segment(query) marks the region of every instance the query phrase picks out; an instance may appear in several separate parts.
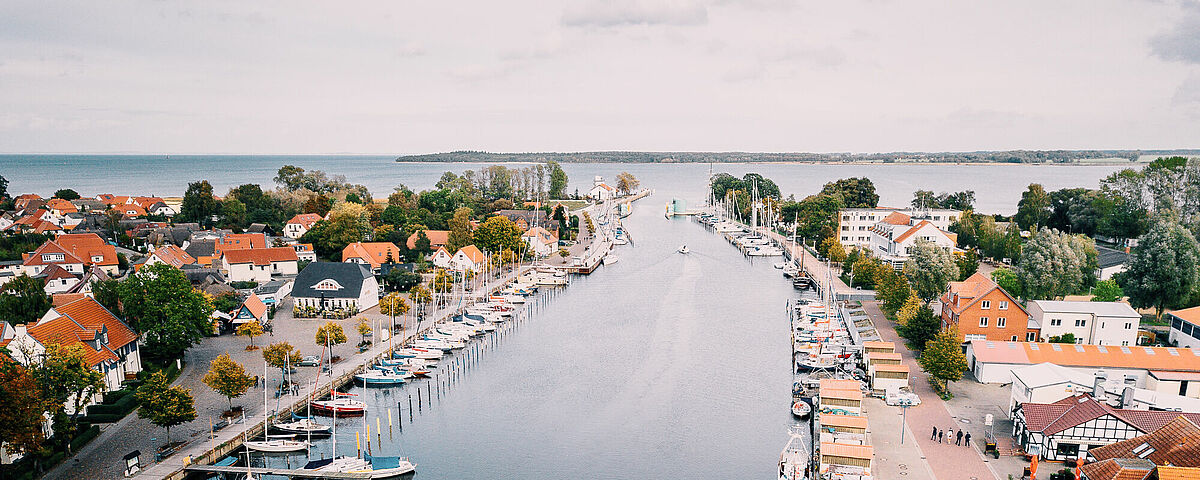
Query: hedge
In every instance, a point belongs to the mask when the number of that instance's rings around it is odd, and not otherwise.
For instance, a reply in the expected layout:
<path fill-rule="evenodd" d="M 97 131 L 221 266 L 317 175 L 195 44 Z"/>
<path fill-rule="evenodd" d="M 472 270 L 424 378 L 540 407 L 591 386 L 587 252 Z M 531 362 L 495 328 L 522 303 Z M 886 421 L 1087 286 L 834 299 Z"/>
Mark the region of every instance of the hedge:
<path fill-rule="evenodd" d="M 81 447 L 85 445 L 99 435 L 100 431 L 99 427 L 92 425 L 74 438 L 71 442 L 71 451 L 78 452 Z"/>
<path fill-rule="evenodd" d="M 123 414 L 91 414 L 80 417 L 79 421 L 85 421 L 91 423 L 113 423 L 119 421 L 126 416 Z"/>
<path fill-rule="evenodd" d="M 111 414 L 123 416 L 134 410 L 137 406 L 137 401 L 135 396 L 131 395 L 124 395 L 110 405 L 106 399 L 104 404 L 94 405 L 88 407 L 87 411 L 88 415 L 104 415 Z"/>
<path fill-rule="evenodd" d="M 108 405 L 114 404 L 114 403 L 130 394 L 130 391 L 123 389 L 117 390 L 108 392 L 104 394 L 104 399 L 102 403 Z"/>

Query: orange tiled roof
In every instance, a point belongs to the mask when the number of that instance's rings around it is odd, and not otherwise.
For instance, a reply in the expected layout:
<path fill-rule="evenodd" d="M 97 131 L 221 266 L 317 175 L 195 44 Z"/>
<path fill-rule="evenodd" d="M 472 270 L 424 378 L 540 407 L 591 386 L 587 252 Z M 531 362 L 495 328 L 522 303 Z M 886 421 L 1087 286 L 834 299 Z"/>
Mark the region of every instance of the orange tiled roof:
<path fill-rule="evenodd" d="M 880 221 L 891 225 L 909 225 L 911 221 L 911 217 L 909 215 L 899 212 L 892 212 Z"/>
<path fill-rule="evenodd" d="M 216 253 L 255 248 L 267 248 L 265 235 L 261 233 L 244 233 L 242 234 L 230 234 L 226 235 L 219 241 L 214 246 Z"/>
<path fill-rule="evenodd" d="M 170 244 L 159 248 L 152 254 L 163 262 L 176 268 L 180 268 L 184 265 L 195 264 L 197 260 L 182 249 L 175 245 Z"/>
<path fill-rule="evenodd" d="M 1158 480 L 1200 480 L 1200 467 L 1194 466 L 1169 466 L 1163 465 L 1157 467 Z"/>
<path fill-rule="evenodd" d="M 101 325 L 107 327 L 109 338 L 109 347 L 118 348 L 136 340 L 137 335 L 131 328 L 101 305 L 98 301 L 90 297 L 86 297 L 54 308 L 52 309 L 59 314 L 70 318 L 85 327 L 98 330 Z"/>
<path fill-rule="evenodd" d="M 400 252 L 398 247 L 394 244 L 390 242 L 356 242 L 348 245 L 342 250 L 342 262 L 355 258 L 360 259 L 373 266 L 373 268 L 377 268 L 388 260 L 390 254 L 392 261 L 398 261 L 400 258 Z"/>
<path fill-rule="evenodd" d="M 52 306 L 55 307 L 69 303 L 86 297 L 86 294 L 80 293 L 60 293 L 51 295 L 52 302 Z"/>
<path fill-rule="evenodd" d="M 224 252 L 224 260 L 231 265 L 251 263 L 261 266 L 269 265 L 273 262 L 298 261 L 295 250 L 289 247 L 273 247 L 271 248 L 263 248 L 243 249 L 228 251 Z"/>
<path fill-rule="evenodd" d="M 83 346 L 86 360 L 90 366 L 94 367 L 104 362 L 114 362 L 118 360 L 117 355 L 103 344 L 98 350 L 94 348 L 89 344 L 83 342 L 95 339 L 95 333 L 67 316 L 60 316 L 49 320 L 41 321 L 28 327 L 27 333 L 41 344 L 48 346 L 54 344 L 67 346 L 79 344 Z M 112 335 L 110 331 L 110 343 Z"/>
<path fill-rule="evenodd" d="M 87 265 L 115 266 L 119 263 L 115 247 L 107 243 L 95 233 L 83 233 L 79 234 L 64 234 L 53 240 L 66 249 L 70 251 Z M 97 261 L 93 261 L 92 257 L 102 257 Z"/>
<path fill-rule="evenodd" d="M 25 266 L 48 265 L 57 263 L 72 264 L 81 264 L 85 262 L 72 252 L 53 240 L 47 240 L 32 253 L 23 255 L 23 260 L 22 264 Z M 44 261 L 42 256 L 47 254 L 59 254 L 63 255 L 63 261 L 59 262 L 52 262 Z"/>
<path fill-rule="evenodd" d="M 47 202 L 46 207 L 52 210 L 56 210 L 62 213 L 70 213 L 78 211 L 76 207 L 68 201 L 60 198 L 53 198 Z"/>
<path fill-rule="evenodd" d="M 894 242 L 899 243 L 905 240 L 918 232 L 922 228 L 927 225 L 932 225 L 929 221 L 923 220 L 910 228 L 894 240 Z"/>
<path fill-rule="evenodd" d="M 1142 459 L 1133 458 L 1129 459 L 1109 459 L 1098 462 L 1089 463 L 1081 467 L 1082 473 L 1090 480 L 1144 480 L 1150 477 L 1155 468 L 1154 463 Z"/>
<path fill-rule="evenodd" d="M 139 196 L 132 199 L 132 203 L 147 209 L 156 203 L 162 202 L 165 203 L 164 199 L 160 197 L 155 197 Z"/>
<path fill-rule="evenodd" d="M 873 459 L 873 447 L 868 445 L 854 445 L 826 442 L 821 442 L 820 452 L 822 456 L 831 456 L 853 458 L 870 460 Z"/>
<path fill-rule="evenodd" d="M 116 211 L 120 212 L 123 216 L 132 218 L 144 216 L 148 213 L 142 206 L 135 204 L 122 203 L 112 205 L 111 208 Z"/>
<path fill-rule="evenodd" d="M 826 414 L 820 414 L 820 422 L 822 427 L 827 426 L 858 428 L 864 429 L 868 428 L 868 418 L 865 416 Z"/>
<path fill-rule="evenodd" d="M 256 318 L 265 318 L 267 307 L 257 295 L 252 292 L 243 303 L 242 307 L 246 308 Z"/>
<path fill-rule="evenodd" d="M 486 256 L 474 245 L 468 245 L 460 249 L 458 253 L 463 253 L 468 259 L 477 264 L 484 262 L 486 260 Z"/>
<path fill-rule="evenodd" d="M 430 242 L 431 247 L 435 248 L 439 246 L 445 246 L 448 242 L 448 237 L 450 232 L 445 230 L 424 230 L 424 231 Z M 418 233 L 413 233 L 407 240 L 407 245 L 410 250 L 416 248 L 416 242 L 418 237 Z"/>
<path fill-rule="evenodd" d="M 942 302 L 950 307 L 953 312 L 960 313 L 982 297 L 999 287 L 994 281 L 985 275 L 977 272 L 966 280 L 961 282 L 950 282 L 948 292 L 942 298 Z M 952 301 L 956 293 L 958 297 L 957 301 Z M 1014 306 L 1020 307 L 1013 302 Z"/>
<path fill-rule="evenodd" d="M 1171 420 L 1148 434 L 1117 442 L 1106 446 L 1089 449 L 1088 454 L 1098 460 L 1121 458 L 1135 458 L 1146 449 L 1140 446 L 1146 443 L 1155 450 L 1142 458 L 1160 465 L 1169 463 L 1173 465 L 1195 467 L 1200 465 L 1200 429 L 1195 420 L 1195 414 L 1184 414 L 1176 412 L 1150 412 L 1169 416 Z"/>
<path fill-rule="evenodd" d="M 301 224 L 305 229 L 309 229 L 317 222 L 324 219 L 321 215 L 314 213 L 308 213 L 306 214 L 299 214 L 288 220 L 287 224 Z"/>

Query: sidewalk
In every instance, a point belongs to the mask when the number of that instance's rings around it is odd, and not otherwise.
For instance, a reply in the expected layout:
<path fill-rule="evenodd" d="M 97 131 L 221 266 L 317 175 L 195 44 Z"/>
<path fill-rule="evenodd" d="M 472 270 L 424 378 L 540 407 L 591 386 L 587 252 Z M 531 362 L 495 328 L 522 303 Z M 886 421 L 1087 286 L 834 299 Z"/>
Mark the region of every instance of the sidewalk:
<path fill-rule="evenodd" d="M 900 408 L 886 405 L 882 400 L 868 397 L 863 400 L 869 416 L 870 443 L 874 448 L 875 455 L 874 464 L 874 473 L 876 478 L 885 479 L 934 480 L 935 478 L 915 437 L 923 433 L 927 436 L 929 432 L 915 432 L 908 428 L 904 433 L 904 444 L 900 444 L 902 416 Z"/>
<path fill-rule="evenodd" d="M 864 302 L 863 308 L 872 318 L 882 340 L 895 343 L 897 352 L 901 353 L 904 362 L 911 370 L 910 384 L 921 400 L 922 404 L 908 409 L 906 423 L 918 446 L 925 456 L 927 468 L 933 472 L 935 478 L 941 480 L 965 480 L 1000 479 L 976 447 L 955 446 L 953 442 L 941 443 L 929 439 L 933 427 L 945 430 L 948 438 L 960 428 L 972 434 L 972 441 L 977 447 L 983 439 L 982 425 L 960 423 L 950 414 L 944 401 L 934 393 L 926 375 L 917 363 L 914 353 L 906 347 L 880 309 L 877 302 Z M 871 416 L 872 430 L 881 431 L 875 424 L 875 416 Z M 914 474 L 911 465 L 908 470 L 910 475 Z M 879 478 L 899 478 L 882 475 Z M 886 461 L 879 461 L 877 465 L 882 465 Z"/>

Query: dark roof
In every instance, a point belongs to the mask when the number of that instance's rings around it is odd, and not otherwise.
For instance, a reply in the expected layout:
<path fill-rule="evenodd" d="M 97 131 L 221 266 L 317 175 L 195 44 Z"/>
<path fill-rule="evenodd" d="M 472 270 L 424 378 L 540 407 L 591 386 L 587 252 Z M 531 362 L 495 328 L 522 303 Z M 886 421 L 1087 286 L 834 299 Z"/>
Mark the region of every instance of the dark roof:
<path fill-rule="evenodd" d="M 1195 421 L 1200 421 L 1200 413 L 1120 409 L 1116 409 L 1097 401 L 1089 395 L 1081 394 L 1062 399 L 1053 403 L 1046 404 L 1028 403 L 1022 405 L 1026 426 L 1031 431 L 1040 432 L 1047 435 L 1053 435 L 1102 416 L 1109 415 L 1126 423 L 1142 432 L 1154 432 L 1178 417 L 1183 416 Z"/>
<path fill-rule="evenodd" d="M 1108 268 L 1126 263 L 1129 255 L 1122 250 L 1119 250 L 1097 245 L 1098 258 L 1097 259 L 1099 268 Z"/>
<path fill-rule="evenodd" d="M 299 273 L 294 282 L 292 296 L 296 298 L 359 298 L 364 280 L 373 277 L 372 273 L 363 265 L 357 263 L 335 262 L 312 262 Z M 341 285 L 342 289 L 332 290 L 318 290 L 314 288 L 318 283 L 327 279 L 331 279 Z"/>
<path fill-rule="evenodd" d="M 259 223 L 252 223 L 246 230 L 247 233 L 271 233 L 274 231 L 267 224 Z"/>
<path fill-rule="evenodd" d="M 199 240 L 191 242 L 191 243 L 183 250 L 194 258 L 198 258 L 202 256 L 213 256 L 215 251 L 215 240 Z"/>
<path fill-rule="evenodd" d="M 397 268 L 403 270 L 407 272 L 415 272 L 416 268 L 416 263 L 383 263 L 380 267 L 380 275 L 385 275 L 391 270 Z"/>
<path fill-rule="evenodd" d="M 1200 428 L 1193 420 L 1178 412 L 1174 412 L 1175 416 L 1170 422 L 1150 433 L 1097 448 L 1089 449 L 1088 454 L 1098 461 L 1116 458 L 1143 458 L 1157 464 L 1169 464 L 1178 466 L 1193 467 L 1200 466 Z"/>

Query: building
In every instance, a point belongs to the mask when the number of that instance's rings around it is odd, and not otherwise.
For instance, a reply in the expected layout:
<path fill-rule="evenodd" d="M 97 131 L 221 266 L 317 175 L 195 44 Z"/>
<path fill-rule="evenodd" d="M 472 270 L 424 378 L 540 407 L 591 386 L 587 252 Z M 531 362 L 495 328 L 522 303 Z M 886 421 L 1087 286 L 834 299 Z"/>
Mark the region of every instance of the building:
<path fill-rule="evenodd" d="M 1192 307 L 1190 308 L 1168 312 L 1166 318 L 1170 320 L 1170 326 L 1168 339 L 1171 344 L 1176 346 L 1190 348 L 1200 348 L 1200 307 Z"/>
<path fill-rule="evenodd" d="M 1165 388 L 1163 392 L 1138 387 L 1136 377 L 1127 378 L 1123 375 L 1112 374 L 1102 369 L 1088 371 L 1084 369 L 1066 367 L 1048 363 L 1042 363 L 1012 370 L 1012 385 L 1010 389 L 1009 410 L 1022 403 L 1051 403 L 1076 394 L 1088 393 L 1098 400 L 1117 408 L 1144 410 L 1200 411 L 1200 398 L 1184 396 Z"/>
<path fill-rule="evenodd" d="M 118 390 L 123 381 L 130 378 L 142 369 L 136 333 L 127 325 L 89 296 L 74 301 L 53 307 L 34 324 L 16 326 L 14 338 L 7 345 L 13 359 L 25 365 L 39 361 L 49 344 L 82 345 L 85 352 L 85 359 L 92 368 L 104 373 L 106 390 Z"/>
<path fill-rule="evenodd" d="M 861 415 L 863 395 L 859 381 L 846 379 L 820 379 L 818 391 L 820 414 L 824 415 L 830 413 L 838 415 Z"/>
<path fill-rule="evenodd" d="M 450 231 L 442 230 L 424 230 L 412 234 L 407 240 L 406 243 L 408 249 L 413 250 L 417 248 L 416 243 L 421 232 L 423 232 L 430 242 L 430 249 L 435 250 L 440 247 L 445 247 L 448 243 Z"/>
<path fill-rule="evenodd" d="M 1032 324 L 1037 326 L 1042 341 L 1072 333 L 1076 343 L 1103 345 L 1136 345 L 1137 333 L 1141 318 L 1140 314 L 1127 304 L 1119 302 L 1097 302 L 1034 300 L 1028 302 L 1026 307 Z"/>
<path fill-rule="evenodd" d="M 496 215 L 503 216 L 512 220 L 523 232 L 532 227 L 542 227 L 547 230 L 553 232 L 557 232 L 559 228 L 559 223 L 544 212 L 540 210 L 499 210 L 495 212 Z"/>
<path fill-rule="evenodd" d="M 941 297 L 942 310 L 941 315 L 943 328 L 956 325 L 966 341 L 978 340 L 1011 341 L 1027 340 L 1032 341 L 1039 338 L 1037 328 L 1031 328 L 1028 314 L 1012 296 L 984 274 L 976 273 L 963 282 L 950 282 L 947 293 Z"/>
<path fill-rule="evenodd" d="M 251 281 L 261 283 L 271 282 L 272 276 L 283 275 L 296 275 L 298 271 L 298 258 L 294 249 L 290 247 L 273 247 L 269 248 L 239 249 L 224 252 L 222 259 L 223 268 L 230 282 Z"/>
<path fill-rule="evenodd" d="M 451 264 L 451 268 L 460 271 L 482 271 L 487 261 L 487 256 L 474 245 L 469 245 L 462 248 L 452 257 Z"/>
<path fill-rule="evenodd" d="M 344 309 L 362 311 L 377 305 L 379 298 L 379 285 L 372 273 L 363 264 L 340 262 L 315 262 L 310 264 L 296 277 L 292 292 L 292 296 L 297 307 L 316 309 L 320 311 L 336 309 Z"/>
<path fill-rule="evenodd" d="M 219 238 L 214 245 L 215 253 L 218 257 L 228 251 L 239 250 L 267 248 L 266 238 L 264 234 L 258 233 L 249 233 L 237 234 L 227 233 Z"/>
<path fill-rule="evenodd" d="M 155 264 L 162 263 L 167 264 L 180 269 L 185 265 L 197 264 L 197 260 L 181 248 L 175 245 L 168 244 L 158 248 L 147 258 L 140 268 L 144 268 Z"/>
<path fill-rule="evenodd" d="M 376 274 L 383 263 L 395 263 L 401 261 L 401 254 L 399 248 L 391 242 L 356 242 L 347 245 L 342 252 L 342 261 L 367 265 Z"/>
<path fill-rule="evenodd" d="M 40 273 L 47 265 L 56 264 L 71 273 L 82 274 L 86 268 L 100 268 L 112 277 L 119 273 L 119 262 L 115 247 L 107 243 L 93 232 L 82 234 L 64 234 L 44 243 L 32 253 L 23 255 L 23 272 L 32 276 Z"/>
<path fill-rule="evenodd" d="M 58 265 L 52 264 L 33 277 L 43 281 L 43 290 L 49 295 L 66 292 L 74 288 L 80 281 L 82 274 L 77 274 L 69 272 Z"/>
<path fill-rule="evenodd" d="M 606 184 L 603 180 L 602 176 L 594 176 L 593 186 L 589 191 L 587 196 L 597 201 L 605 201 L 614 198 L 616 195 L 616 189 L 613 187 Z"/>
<path fill-rule="evenodd" d="M 439 268 L 451 268 L 453 265 L 453 256 L 443 247 L 438 247 L 436 251 L 429 257 L 432 264 Z"/>
<path fill-rule="evenodd" d="M 251 322 L 257 322 L 265 326 L 267 322 L 267 317 L 268 307 L 255 293 L 251 293 L 238 308 L 233 311 L 231 315 L 231 323 L 238 325 Z"/>
<path fill-rule="evenodd" d="M 1152 466 L 1158 466 L 1158 480 L 1197 478 L 1197 476 L 1185 477 L 1172 477 L 1164 475 L 1184 472 L 1164 472 L 1163 469 L 1188 469 L 1196 473 L 1195 467 L 1200 466 L 1200 429 L 1194 415 L 1176 414 L 1170 421 L 1147 434 L 1099 447 L 1088 449 L 1087 458 L 1095 463 L 1084 466 L 1085 472 L 1089 471 L 1088 467 L 1108 461 L 1134 459 L 1147 462 Z"/>
<path fill-rule="evenodd" d="M 315 223 L 324 219 L 321 215 L 314 213 L 298 214 L 292 218 L 285 224 L 284 229 L 283 236 L 289 238 L 298 239 L 310 230 Z"/>
<path fill-rule="evenodd" d="M 917 211 L 910 208 L 893 208 L 880 207 L 876 208 L 848 208 L 839 212 L 839 221 L 838 232 L 841 243 L 848 248 L 855 246 L 865 249 L 871 248 L 871 228 L 893 213 L 900 213 L 910 218 L 914 218 L 918 221 L 927 220 L 940 230 L 947 231 L 952 223 L 956 221 L 961 212 L 955 210 L 941 209 L 934 209 Z"/>
<path fill-rule="evenodd" d="M 1128 250 L 1120 250 L 1099 245 L 1095 245 L 1099 256 L 1097 258 L 1098 268 L 1095 276 L 1101 280 L 1107 280 L 1112 279 L 1113 275 L 1125 271 L 1125 264 L 1129 256 Z"/>
<path fill-rule="evenodd" d="M 1014 434 L 1019 445 L 1028 453 L 1053 461 L 1066 461 L 1086 457 L 1089 451 L 1156 431 L 1182 416 L 1193 422 L 1200 420 L 1200 413 L 1119 409 L 1098 401 L 1087 394 L 1071 396 L 1052 403 L 1024 403 L 1014 411 Z"/>
<path fill-rule="evenodd" d="M 558 239 L 556 235 L 545 228 L 539 227 L 534 227 L 525 231 L 521 237 L 527 244 L 531 252 L 536 256 L 547 256 L 556 252 L 558 248 Z"/>

